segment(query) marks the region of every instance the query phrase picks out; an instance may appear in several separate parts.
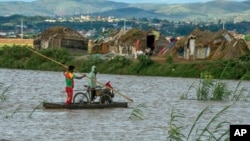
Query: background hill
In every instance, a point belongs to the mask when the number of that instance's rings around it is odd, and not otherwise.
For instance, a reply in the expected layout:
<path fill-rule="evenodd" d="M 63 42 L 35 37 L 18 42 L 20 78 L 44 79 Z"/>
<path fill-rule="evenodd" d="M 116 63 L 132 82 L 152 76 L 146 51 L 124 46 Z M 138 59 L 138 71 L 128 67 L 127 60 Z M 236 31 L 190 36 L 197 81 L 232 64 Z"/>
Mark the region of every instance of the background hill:
<path fill-rule="evenodd" d="M 134 17 L 139 18 L 146 17 L 153 18 L 151 17 L 173 20 L 205 20 L 222 18 L 231 20 L 236 18 L 244 20 L 250 21 L 250 0 L 242 2 L 238 2 L 225 0 L 217 0 L 209 2 L 203 3 L 174 4 L 150 4 L 148 3 L 134 4 L 115 2 L 110 1 L 106 0 L 61 0 L 39 0 L 31 2 L 0 2 L 0 16 L 4 16 L 17 14 L 29 16 L 33 16 L 37 15 L 42 16 L 60 16 L 80 14 L 86 14 L 104 16 L 114 16 L 120 18 Z"/>

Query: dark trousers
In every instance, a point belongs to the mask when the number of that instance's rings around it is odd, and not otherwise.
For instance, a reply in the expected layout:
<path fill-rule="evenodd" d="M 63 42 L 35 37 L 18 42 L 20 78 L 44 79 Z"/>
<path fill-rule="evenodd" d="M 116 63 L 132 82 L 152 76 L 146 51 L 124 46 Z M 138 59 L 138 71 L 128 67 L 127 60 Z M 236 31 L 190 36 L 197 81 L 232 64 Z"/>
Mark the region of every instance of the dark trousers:
<path fill-rule="evenodd" d="M 92 87 L 90 91 L 91 97 L 91 99 L 90 97 L 91 102 L 95 100 L 94 99 L 96 95 L 96 90 L 93 88 Z"/>

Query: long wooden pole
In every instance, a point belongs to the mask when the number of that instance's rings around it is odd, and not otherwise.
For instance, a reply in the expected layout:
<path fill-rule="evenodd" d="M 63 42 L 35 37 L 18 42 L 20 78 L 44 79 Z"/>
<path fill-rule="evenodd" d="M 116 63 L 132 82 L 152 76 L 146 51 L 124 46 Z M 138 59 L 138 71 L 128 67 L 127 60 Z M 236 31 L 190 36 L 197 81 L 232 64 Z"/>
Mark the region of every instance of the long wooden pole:
<path fill-rule="evenodd" d="M 63 64 L 59 62 L 44 55 L 36 51 L 31 49 L 32 48 L 26 47 L 27 49 L 45 58 L 51 61 L 64 67 L 64 68 L 68 68 L 68 66 Z M 128 97 L 123 94 L 122 94 L 117 90 L 114 89 L 107 86 L 106 87 L 111 90 L 112 90 L 122 96 L 128 100 L 132 102 L 133 100 L 132 99 Z M 106 85 L 102 83 L 97 81 L 96 79 L 95 82 L 101 85 L 105 86 Z M 83 75 L 81 72 L 75 71 L 75 72 L 79 73 Z M 91 79 L 91 78 L 86 75 L 87 78 Z"/>
<path fill-rule="evenodd" d="M 35 51 L 28 47 L 26 47 L 26 48 L 34 53 L 35 53 L 49 60 L 62 66 L 65 68 L 68 68 L 68 66 L 61 63 L 57 61 L 46 56 L 42 54 L 37 52 L 38 51 Z"/>

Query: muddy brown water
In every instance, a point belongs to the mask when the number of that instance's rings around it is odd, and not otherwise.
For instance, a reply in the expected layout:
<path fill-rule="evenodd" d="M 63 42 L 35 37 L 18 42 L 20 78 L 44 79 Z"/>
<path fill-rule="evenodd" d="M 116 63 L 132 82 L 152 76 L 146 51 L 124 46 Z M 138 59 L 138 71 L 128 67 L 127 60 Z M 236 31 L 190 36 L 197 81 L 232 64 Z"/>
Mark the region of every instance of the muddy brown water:
<path fill-rule="evenodd" d="M 182 133 L 187 135 L 196 117 L 205 107 L 209 106 L 211 112 L 202 117 L 200 126 L 204 125 L 218 112 L 226 106 L 233 104 L 229 109 L 218 118 L 217 122 L 227 121 L 233 124 L 250 124 L 250 102 L 240 101 L 235 102 L 231 101 L 203 101 L 191 100 L 195 97 L 195 89 L 189 90 L 190 100 L 180 100 L 180 96 L 184 93 L 186 93 L 191 85 L 198 86 L 200 79 L 183 78 L 161 77 L 130 76 L 124 75 L 116 75 L 98 74 L 98 81 L 104 83 L 110 80 L 113 87 L 121 93 L 134 100 L 129 103 L 129 108 L 94 109 L 90 110 L 66 110 L 68 109 L 52 110 L 44 109 L 41 107 L 33 111 L 42 101 L 57 102 L 64 102 L 65 98 L 63 73 L 59 72 L 38 71 L 7 69 L 0 69 L 0 82 L 4 83 L 4 87 L 11 86 L 7 94 L 8 98 L 7 102 L 0 102 L 0 140 L 21 141 L 41 141 L 45 140 L 52 141 L 58 140 L 63 141 L 83 140 L 90 141 L 106 140 L 123 141 L 131 140 L 136 141 L 140 140 L 147 141 L 167 141 L 171 110 L 178 109 L 180 113 L 184 114 L 185 118 L 179 119 L 180 125 L 184 126 Z M 141 108 L 142 112 L 143 120 L 132 120 L 129 118 L 132 112 L 139 104 L 145 104 L 146 108 Z M 87 78 L 75 81 L 76 85 L 74 90 L 81 90 L 83 85 L 87 84 Z M 230 89 L 234 90 L 236 86 L 239 82 L 231 80 L 224 80 Z M 245 81 L 240 84 L 241 88 L 248 89 L 245 93 L 249 93 L 250 81 Z M 115 95 L 114 101 L 127 102 L 125 98 L 119 95 Z"/>

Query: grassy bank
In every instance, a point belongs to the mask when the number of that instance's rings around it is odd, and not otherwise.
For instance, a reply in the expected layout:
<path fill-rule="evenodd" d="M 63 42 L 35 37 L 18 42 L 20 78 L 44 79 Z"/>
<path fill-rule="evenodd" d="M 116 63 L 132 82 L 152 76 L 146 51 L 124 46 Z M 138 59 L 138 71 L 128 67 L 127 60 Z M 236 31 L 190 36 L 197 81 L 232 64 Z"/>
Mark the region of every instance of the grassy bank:
<path fill-rule="evenodd" d="M 139 75 L 150 76 L 163 76 L 180 77 L 199 78 L 202 74 L 205 77 L 210 77 L 224 79 L 238 79 L 250 80 L 250 61 L 248 56 L 244 56 L 240 59 L 232 60 L 218 60 L 213 62 L 209 61 L 186 63 L 180 63 L 172 61 L 168 58 L 165 63 L 159 63 L 155 62 L 146 56 L 139 56 L 137 60 L 132 60 L 122 56 L 117 56 L 112 59 L 108 60 L 104 60 L 99 57 L 95 55 L 88 55 L 88 57 L 84 57 L 74 56 L 67 51 L 63 49 L 51 49 L 41 50 L 37 52 L 56 61 L 61 63 L 58 64 L 27 49 L 28 46 L 21 47 L 19 46 L 13 46 L 11 47 L 4 47 L 0 48 L 0 62 L 1 60 L 0 68 L 26 69 L 35 70 L 62 71 L 65 69 L 59 64 L 71 65 L 75 65 L 78 71 L 83 72 L 89 72 L 92 65 L 96 65 L 100 73 L 109 74 Z"/>

